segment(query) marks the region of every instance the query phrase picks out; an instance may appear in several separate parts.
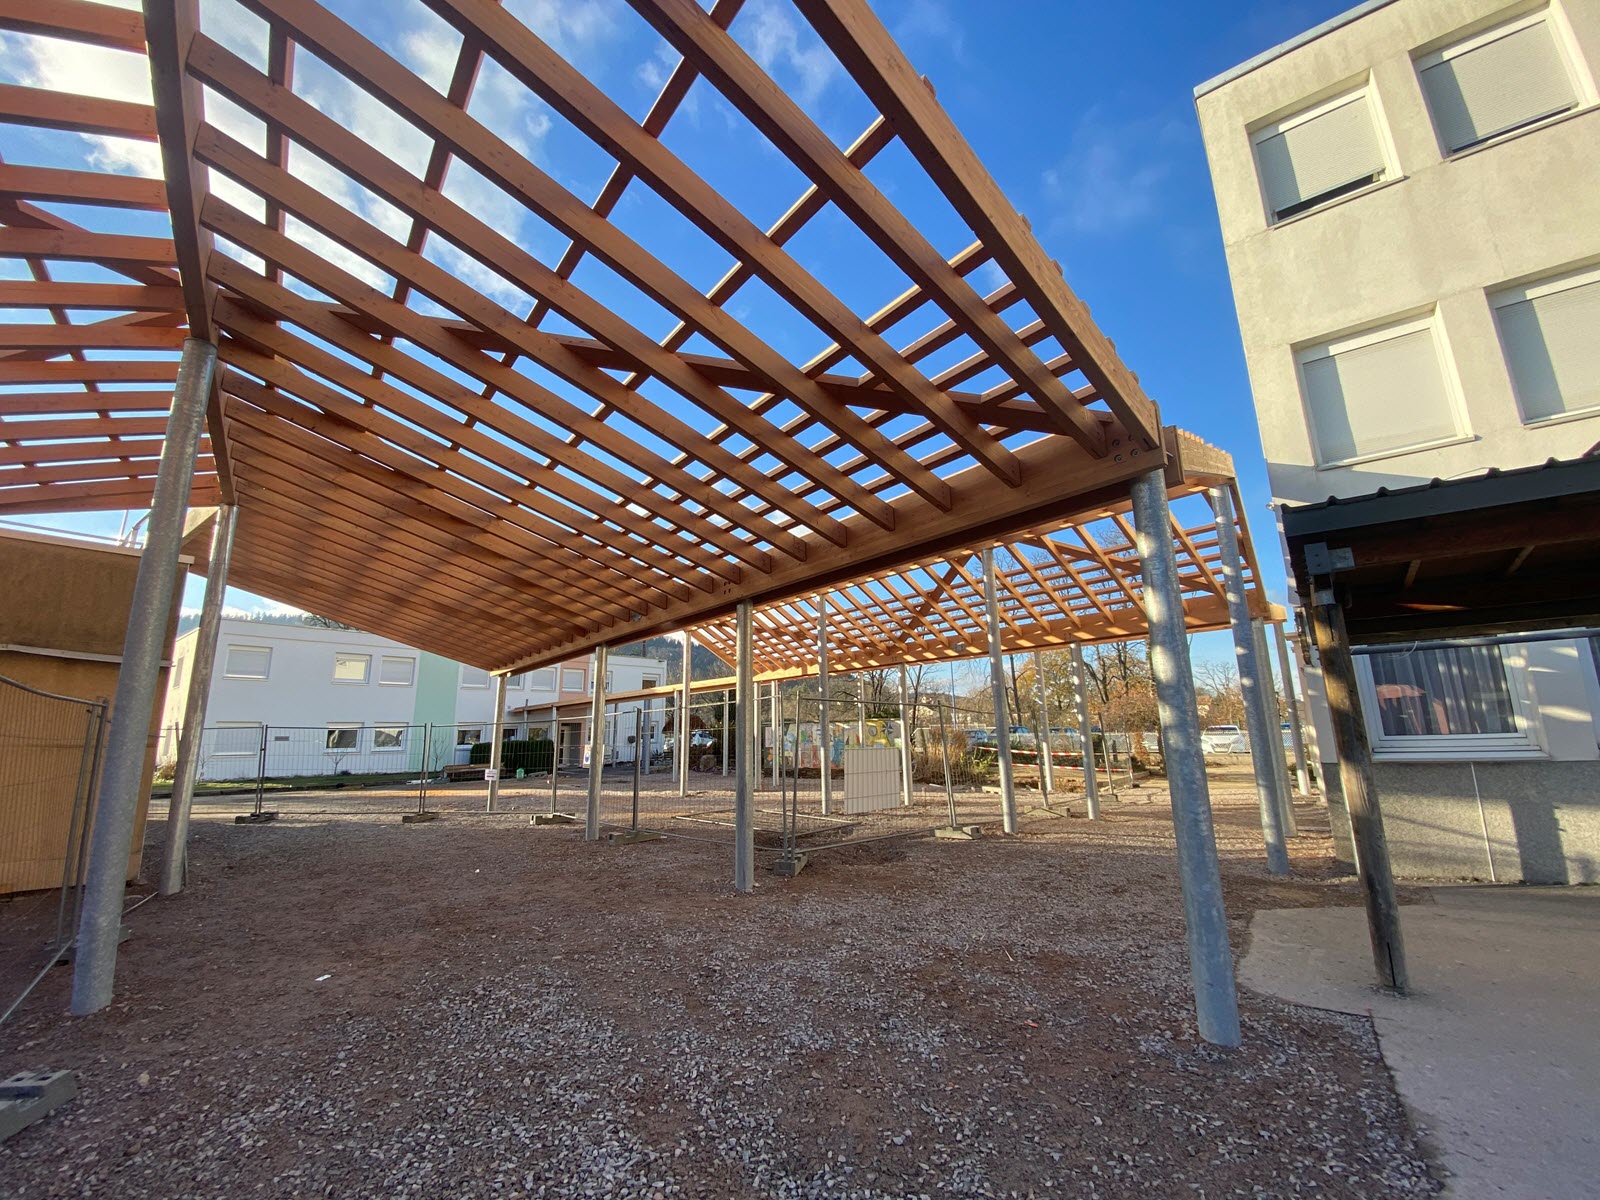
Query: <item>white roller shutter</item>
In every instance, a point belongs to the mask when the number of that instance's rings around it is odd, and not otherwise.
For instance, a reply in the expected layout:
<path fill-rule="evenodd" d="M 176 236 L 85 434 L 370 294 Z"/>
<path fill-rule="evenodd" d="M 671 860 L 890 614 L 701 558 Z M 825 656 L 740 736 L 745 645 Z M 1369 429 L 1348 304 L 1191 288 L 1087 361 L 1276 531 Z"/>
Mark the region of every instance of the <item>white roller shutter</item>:
<path fill-rule="evenodd" d="M 1351 186 L 1381 178 L 1386 168 L 1367 98 L 1364 92 L 1307 118 L 1284 122 L 1256 140 L 1257 158 L 1264 188 L 1275 220 Z"/>
<path fill-rule="evenodd" d="M 1301 373 L 1320 464 L 1329 464 L 1443 440 L 1459 432 L 1431 325 L 1412 322 L 1302 354 Z"/>
<path fill-rule="evenodd" d="M 1420 62 L 1420 77 L 1443 143 L 1454 152 L 1498 134 L 1572 107 L 1578 98 L 1549 23 L 1541 19 L 1463 43 Z"/>
<path fill-rule="evenodd" d="M 1600 273 L 1590 273 L 1563 283 L 1519 290 L 1496 300 L 1496 312 L 1508 365 L 1524 419 L 1537 420 L 1600 407 Z"/>

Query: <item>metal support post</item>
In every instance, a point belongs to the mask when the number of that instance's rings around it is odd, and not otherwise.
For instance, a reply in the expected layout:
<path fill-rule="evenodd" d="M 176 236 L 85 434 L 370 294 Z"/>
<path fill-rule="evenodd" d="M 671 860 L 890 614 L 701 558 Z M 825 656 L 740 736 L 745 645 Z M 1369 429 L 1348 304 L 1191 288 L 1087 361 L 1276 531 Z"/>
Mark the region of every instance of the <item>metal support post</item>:
<path fill-rule="evenodd" d="M 730 699 L 729 694 L 725 689 L 723 693 L 722 710 L 722 720 L 720 737 L 722 762 L 721 767 L 721 772 L 724 777 L 729 775 L 730 749 L 732 741 L 732 730 L 730 722 Z"/>
<path fill-rule="evenodd" d="M 902 783 L 902 805 L 909 807 L 912 803 L 913 781 L 912 777 L 911 734 L 911 707 L 906 666 L 900 665 L 898 672 L 898 683 L 901 718 L 900 723 L 900 760 Z"/>
<path fill-rule="evenodd" d="M 1243 582 L 1243 573 L 1231 496 L 1226 488 L 1211 488 L 1207 494 L 1215 514 L 1219 543 L 1220 567 L 1234 643 L 1269 873 L 1276 875 L 1288 875 L 1290 868 L 1284 837 L 1281 807 L 1277 794 L 1276 779 L 1268 753 L 1277 724 L 1268 717 L 1268 700 L 1261 685 L 1260 665 L 1255 652 L 1254 632 Z"/>
<path fill-rule="evenodd" d="M 1303 797 L 1310 797 L 1309 775 L 1307 768 L 1307 758 L 1296 678 L 1292 665 L 1283 623 L 1275 623 L 1273 627 L 1291 730 L 1291 738 L 1295 762 L 1296 780 L 1296 792 Z"/>
<path fill-rule="evenodd" d="M 559 711 L 553 704 L 551 712 L 551 737 L 552 745 L 549 808 L 549 813 L 553 816 L 557 812 L 558 798 L 560 757 L 561 752 Z"/>
<path fill-rule="evenodd" d="M 866 702 L 861 678 L 858 674 L 854 680 L 857 693 L 857 747 L 863 747 L 867 746 L 866 711 Z"/>
<path fill-rule="evenodd" d="M 1003 831 L 1009 835 L 1017 832 L 1017 814 L 1010 737 L 1010 721 L 1007 714 L 1005 678 L 1001 642 L 999 607 L 993 547 L 986 547 L 982 552 L 982 557 L 992 697 L 999 764 Z"/>
<path fill-rule="evenodd" d="M 211 545 L 201 617 L 191 661 L 190 676 L 178 746 L 173 787 L 165 833 L 163 860 L 158 890 L 161 896 L 170 897 L 182 890 L 186 879 L 187 836 L 198 770 L 236 522 L 237 507 L 227 504 L 218 509 Z"/>
<path fill-rule="evenodd" d="M 196 454 L 214 377 L 216 346 L 190 337 L 184 342 L 129 615 L 97 802 L 94 810 L 75 960 L 71 1007 L 74 1015 L 90 1014 L 111 1003 L 129 857 L 144 781 L 144 767 L 173 600 L 178 583 L 180 549 Z"/>
<path fill-rule="evenodd" d="M 487 776 L 486 812 L 494 813 L 500 787 L 500 776 L 503 763 L 503 746 L 507 698 L 508 674 L 502 673 L 495 676 L 494 697 L 495 710 L 492 733 L 493 739 Z"/>
<path fill-rule="evenodd" d="M 1256 660 L 1261 670 L 1261 684 L 1270 718 L 1270 747 L 1275 796 L 1278 800 L 1283 831 L 1287 837 L 1298 837 L 1298 831 L 1287 774 L 1277 694 L 1265 629 L 1265 622 L 1258 619 L 1251 624 Z"/>
<path fill-rule="evenodd" d="M 1331 588 L 1323 586 L 1316 589 L 1309 610 L 1338 757 L 1341 785 L 1355 843 L 1358 876 L 1366 909 L 1374 961 L 1380 985 L 1403 994 L 1409 988 L 1404 949 L 1380 803 L 1373 779 L 1369 740 L 1360 702 L 1343 610 Z"/>
<path fill-rule="evenodd" d="M 600 835 L 600 809 L 605 751 L 605 681 L 608 653 L 607 647 L 603 645 L 596 648 L 593 654 L 589 779 L 585 823 L 585 840 L 597 840 Z"/>
<path fill-rule="evenodd" d="M 944 702 L 940 701 L 936 706 L 938 716 L 940 733 L 941 759 L 943 766 L 944 785 L 947 802 L 949 828 L 953 830 L 959 826 L 953 788 L 952 775 L 949 758 L 949 745 L 945 714 Z"/>
<path fill-rule="evenodd" d="M 650 760 L 653 753 L 654 732 L 651 717 L 651 697 L 646 697 L 640 702 L 644 713 L 644 734 L 645 744 L 643 752 L 644 758 L 643 771 L 646 775 L 650 774 L 651 764 Z M 640 753 L 636 748 L 636 755 Z"/>
<path fill-rule="evenodd" d="M 675 742 L 678 763 L 677 790 L 679 798 L 686 798 L 691 761 L 692 744 L 691 740 L 692 708 L 691 651 L 692 645 L 688 631 L 684 630 L 682 634 L 681 669 L 679 700 L 679 717 Z"/>
<path fill-rule="evenodd" d="M 1042 652 L 1035 651 L 1033 658 L 1038 705 L 1038 718 L 1035 741 L 1036 757 L 1039 765 L 1041 798 L 1047 808 L 1053 791 L 1053 765 L 1050 754 L 1048 708 L 1045 683 Z"/>
<path fill-rule="evenodd" d="M 1241 1039 L 1237 997 L 1209 799 L 1180 583 L 1173 549 L 1164 470 L 1158 469 L 1136 480 L 1132 486 L 1137 548 L 1142 563 L 1143 597 L 1170 790 L 1185 915 L 1187 941 L 1199 1032 L 1206 1040 L 1222 1046 L 1239 1046 Z"/>
<path fill-rule="evenodd" d="M 755 689 L 751 642 L 752 606 L 749 601 L 741 601 L 736 608 L 736 656 L 738 753 L 736 765 L 734 867 L 734 885 L 737 892 L 749 892 L 753 887 L 754 851 L 753 808 L 759 775 L 757 742 L 758 704 Z"/>
<path fill-rule="evenodd" d="M 1075 643 L 1071 649 L 1083 766 L 1087 817 L 1092 820 L 1099 818 L 1099 800 L 1098 769 L 1095 759 L 1092 728 L 1089 705 L 1089 684 L 1082 646 Z"/>
<path fill-rule="evenodd" d="M 770 720 L 772 731 L 772 757 L 771 778 L 773 787 L 777 787 L 780 782 L 780 731 L 781 722 L 779 686 L 778 681 L 772 681 L 770 685 Z"/>
<path fill-rule="evenodd" d="M 830 714 L 831 682 L 829 664 L 828 600 L 825 592 L 818 597 L 818 651 L 820 700 L 819 741 L 821 796 L 821 810 L 823 815 L 831 815 L 833 810 L 832 739 Z"/>
<path fill-rule="evenodd" d="M 632 783 L 631 831 L 637 833 L 639 829 L 639 819 L 641 743 L 644 722 L 642 707 L 635 707 L 635 729 Z"/>
<path fill-rule="evenodd" d="M 417 810 L 419 814 L 426 810 L 427 787 L 430 775 L 430 762 L 434 732 L 434 725 L 430 722 L 424 725 L 422 748 L 422 761 L 418 776 L 418 805 Z M 264 773 L 266 742 L 264 728 L 262 746 L 262 760 Z M 257 808 L 258 812 L 261 804 L 259 785 L 258 786 Z"/>

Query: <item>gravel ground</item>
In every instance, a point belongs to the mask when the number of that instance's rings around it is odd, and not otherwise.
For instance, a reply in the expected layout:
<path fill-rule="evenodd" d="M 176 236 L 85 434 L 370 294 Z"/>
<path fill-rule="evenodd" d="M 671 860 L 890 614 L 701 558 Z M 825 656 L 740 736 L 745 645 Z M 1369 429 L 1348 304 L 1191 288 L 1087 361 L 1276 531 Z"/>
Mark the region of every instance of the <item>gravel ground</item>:
<path fill-rule="evenodd" d="M 63 1016 L 69 979 L 55 972 L 0 1034 L 0 1070 L 67 1066 L 83 1072 L 83 1097 L 0 1147 L 0 1192 L 11 1197 L 682 1197 L 1414 1197 L 1438 1190 L 1380 1058 L 1369 1022 L 1244 995 L 1245 1048 L 1221 1053 L 1195 1039 L 1166 796 L 1151 787 L 1108 807 L 1104 821 L 1036 820 L 1018 838 L 878 843 L 820 856 L 797 880 L 760 873 L 755 896 L 732 895 L 725 848 L 668 840 L 628 847 L 584 843 L 574 830 L 485 817 L 403 827 L 392 817 L 293 817 L 259 828 L 197 818 L 189 892 L 132 913 L 113 1007 L 85 1020 Z M 1261 866 L 1253 796 L 1222 783 L 1214 800 L 1235 949 L 1255 908 L 1359 902 L 1353 884 L 1333 875 L 1324 819 L 1303 805 L 1292 881 L 1269 880 Z M 36 956 L 43 905 L 23 900 L 0 909 L 0 996 L 13 995 Z"/>

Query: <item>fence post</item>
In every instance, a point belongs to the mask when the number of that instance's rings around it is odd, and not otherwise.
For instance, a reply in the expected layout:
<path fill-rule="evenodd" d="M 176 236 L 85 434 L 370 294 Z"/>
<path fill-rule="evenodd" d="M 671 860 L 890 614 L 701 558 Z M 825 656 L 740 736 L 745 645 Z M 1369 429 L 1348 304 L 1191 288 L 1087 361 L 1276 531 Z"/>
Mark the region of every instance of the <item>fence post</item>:
<path fill-rule="evenodd" d="M 560 722 L 557 710 L 552 706 L 551 727 L 551 737 L 552 747 L 550 789 L 550 804 L 549 811 L 552 817 L 557 813 L 558 800 L 560 743 Z"/>
<path fill-rule="evenodd" d="M 1041 794 L 1045 807 L 1049 806 L 1051 794 L 1054 790 L 1053 777 L 1053 764 L 1051 760 L 1049 737 L 1050 731 L 1042 652 L 1035 651 L 1033 657 L 1035 671 L 1039 713 L 1038 732 L 1036 736 L 1036 755 L 1039 765 Z"/>
<path fill-rule="evenodd" d="M 823 815 L 831 815 L 833 810 L 832 741 L 830 713 L 831 680 L 829 664 L 828 598 L 825 592 L 818 595 L 818 652 L 820 703 L 819 726 L 819 752 L 821 791 L 821 810 Z"/>
<path fill-rule="evenodd" d="M 982 554 L 992 698 L 996 731 L 1002 807 L 1003 831 L 1008 834 L 1017 833 L 1017 816 L 1010 734 L 1003 661 L 999 606 L 993 547 L 985 547 Z"/>
<path fill-rule="evenodd" d="M 724 777 L 728 776 L 729 772 L 731 736 L 730 717 L 730 698 L 728 690 L 724 690 L 722 704 L 722 720 L 720 736 L 722 761 L 721 772 Z"/>
<path fill-rule="evenodd" d="M 1075 643 L 1071 650 L 1074 675 L 1074 689 L 1078 712 L 1079 732 L 1085 781 L 1086 812 L 1089 819 L 1099 819 L 1099 798 L 1098 775 L 1093 742 L 1093 731 L 1090 716 L 1088 679 L 1082 644 Z"/>
<path fill-rule="evenodd" d="M 429 721 L 424 727 L 422 758 L 422 763 L 418 781 L 419 788 L 418 795 L 418 806 L 417 810 L 419 814 L 426 811 L 426 801 L 427 787 L 432 769 L 431 765 L 433 732 L 433 724 Z"/>
<path fill-rule="evenodd" d="M 675 745 L 678 749 L 679 761 L 677 785 L 679 798 L 686 798 L 690 771 L 692 767 L 691 756 L 692 746 L 691 742 L 693 701 L 692 694 L 692 645 L 689 632 L 686 628 L 682 633 L 681 674 L 681 683 L 679 705 L 680 719 L 677 723 L 679 727 Z"/>
<path fill-rule="evenodd" d="M 508 674 L 502 673 L 495 677 L 494 702 L 495 708 L 492 732 L 493 742 L 491 746 L 486 799 L 486 812 L 494 813 L 500 786 L 500 775 L 503 762 L 503 739 L 507 698 Z"/>
<path fill-rule="evenodd" d="M 1151 659 L 1164 740 L 1197 1023 L 1202 1037 L 1216 1044 L 1235 1048 L 1241 1041 L 1237 996 L 1213 828 L 1180 583 L 1174 551 L 1164 469 L 1157 469 L 1135 480 L 1131 489 Z"/>
<path fill-rule="evenodd" d="M 74 1015 L 87 1015 L 111 1003 L 128 864 L 144 779 L 144 770 L 170 614 L 180 572 L 178 561 L 196 454 L 214 378 L 217 347 L 194 337 L 184 341 L 147 527 L 146 544 L 141 553 L 123 648 L 101 783 L 93 821 L 70 1007 Z"/>
<path fill-rule="evenodd" d="M 1273 670 L 1265 630 L 1265 622 L 1258 619 L 1252 622 L 1252 634 L 1257 661 L 1260 665 L 1264 702 L 1269 713 L 1271 762 L 1274 781 L 1274 791 L 1279 804 L 1283 830 L 1288 837 L 1298 837 L 1297 822 L 1293 807 L 1287 773 Z"/>
<path fill-rule="evenodd" d="M 639 829 L 640 772 L 641 742 L 643 730 L 643 707 L 635 707 L 635 730 L 632 781 L 632 799 L 631 830 L 636 834 Z"/>
<path fill-rule="evenodd" d="M 911 720 L 912 716 L 906 667 L 902 664 L 898 671 L 899 694 L 901 718 L 900 755 L 902 775 L 902 804 L 909 807 L 912 803 L 913 778 L 911 748 Z"/>
<path fill-rule="evenodd" d="M 1270 760 L 1260 750 L 1269 744 L 1268 723 L 1275 731 L 1277 723 L 1268 721 L 1267 699 L 1261 686 L 1260 665 L 1256 659 L 1254 633 L 1243 581 L 1243 569 L 1238 547 L 1237 530 L 1229 492 L 1221 487 L 1208 490 L 1219 540 L 1220 572 L 1223 578 L 1249 738 L 1252 749 L 1252 763 L 1269 873 L 1276 875 L 1288 875 L 1290 867 L 1283 831 L 1282 813 Z"/>
<path fill-rule="evenodd" d="M 949 827 L 953 830 L 957 828 L 957 812 L 954 798 L 952 776 L 949 758 L 949 744 L 944 709 L 944 703 L 941 699 L 935 705 L 939 721 L 941 756 L 948 813 Z"/>

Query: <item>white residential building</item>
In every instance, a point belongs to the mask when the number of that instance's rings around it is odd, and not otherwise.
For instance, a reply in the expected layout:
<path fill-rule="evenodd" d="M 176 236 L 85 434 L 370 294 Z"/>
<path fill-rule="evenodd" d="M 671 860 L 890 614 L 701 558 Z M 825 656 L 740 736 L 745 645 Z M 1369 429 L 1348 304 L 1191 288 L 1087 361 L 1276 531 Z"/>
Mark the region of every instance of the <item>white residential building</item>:
<path fill-rule="evenodd" d="M 1196 95 L 1275 507 L 1303 506 L 1580 457 L 1600 442 L 1600 11 L 1593 0 L 1372 0 L 1200 86 Z M 1592 880 L 1600 841 L 1600 687 L 1594 642 L 1576 639 L 1362 654 L 1356 667 L 1397 869 L 1403 873 Z M 1316 670 L 1306 676 L 1337 836 L 1345 832 L 1333 744 Z M 1510 554 L 1483 567 L 1511 576 L 1522 563 Z M 1531 825 L 1547 829 L 1548 852 L 1532 853 Z"/>
<path fill-rule="evenodd" d="M 409 772 L 468 761 L 472 746 L 493 736 L 495 687 L 489 673 L 373 634 L 295 622 L 223 618 L 207 711 L 200 773 L 207 779 L 255 777 L 265 751 L 268 775 Z M 592 658 L 509 677 L 503 735 L 508 741 L 555 729 L 563 766 L 580 766 L 587 737 Z M 189 686 L 197 628 L 177 637 L 162 718 L 161 759 L 173 759 Z M 609 655 L 605 691 L 622 695 L 666 683 L 665 665 L 654 658 Z M 620 701 L 608 731 L 610 761 L 632 761 L 636 711 L 645 701 Z M 646 744 L 659 749 L 665 704 L 659 699 L 649 706 Z"/>

